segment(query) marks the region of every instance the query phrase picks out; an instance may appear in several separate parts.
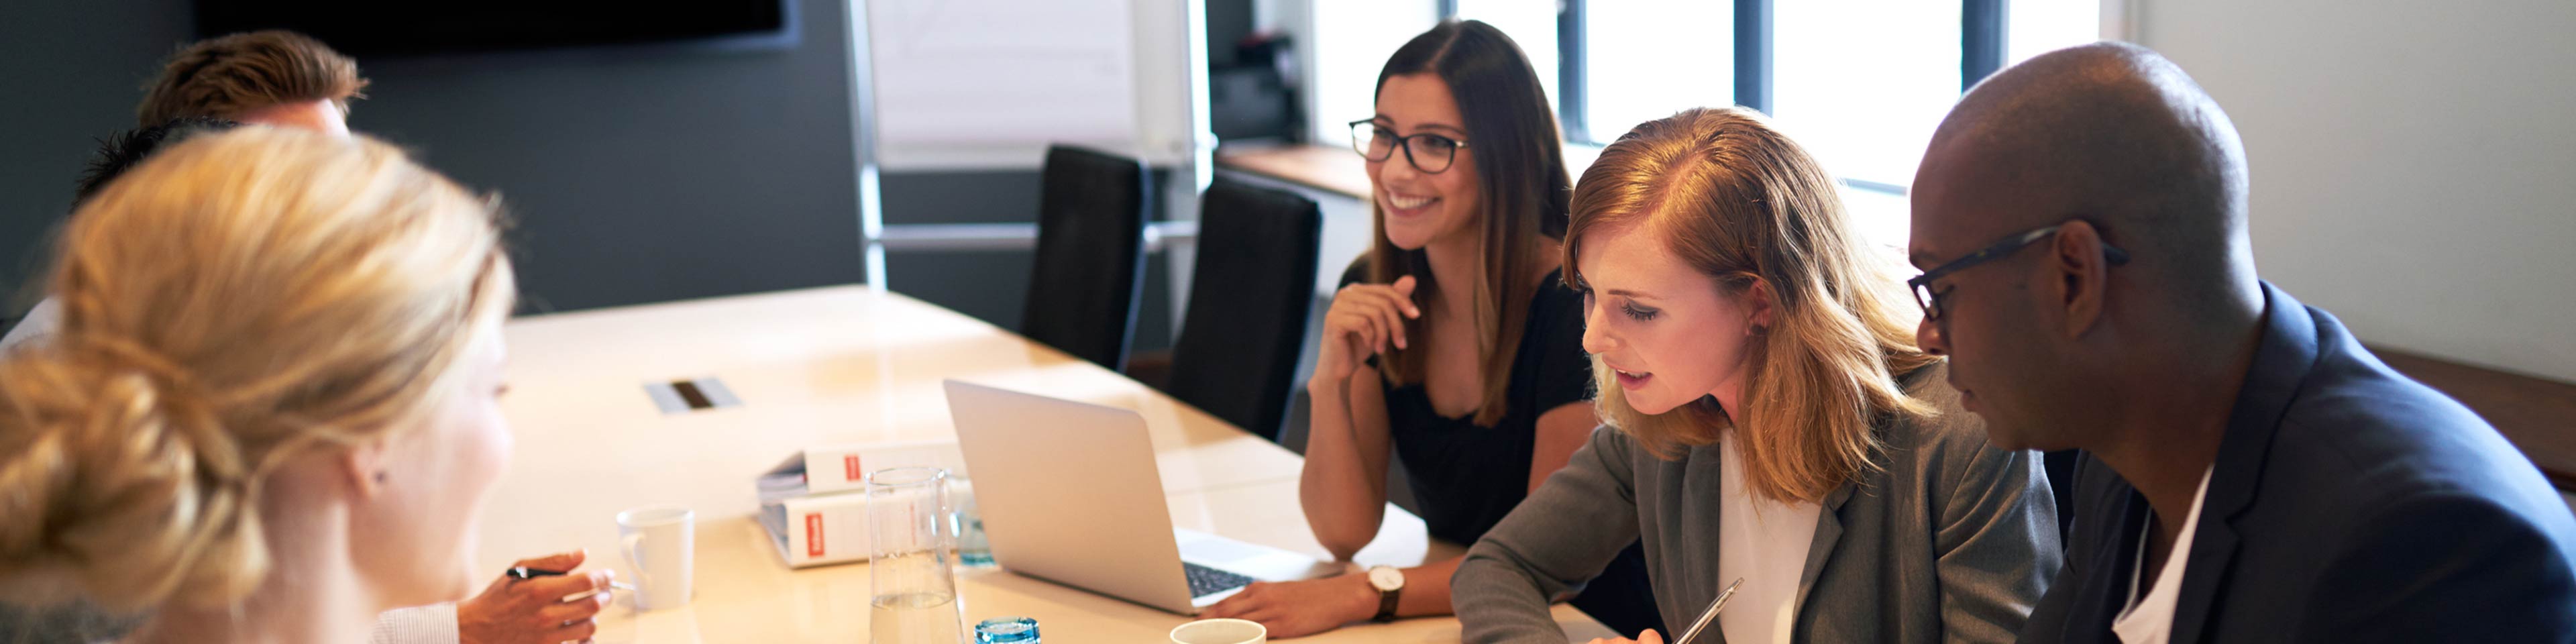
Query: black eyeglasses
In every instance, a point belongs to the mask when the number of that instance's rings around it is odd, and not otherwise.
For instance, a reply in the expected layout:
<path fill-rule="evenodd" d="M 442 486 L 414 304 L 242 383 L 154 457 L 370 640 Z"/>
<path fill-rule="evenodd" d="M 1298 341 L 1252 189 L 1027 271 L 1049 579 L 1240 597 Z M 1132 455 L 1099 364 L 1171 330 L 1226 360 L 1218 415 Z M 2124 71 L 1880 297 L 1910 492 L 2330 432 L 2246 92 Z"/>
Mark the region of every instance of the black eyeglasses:
<path fill-rule="evenodd" d="M 2065 221 L 2008 237 L 1985 248 L 1928 270 L 1907 282 L 1927 321 L 1940 319 L 1942 309 L 1940 299 L 1943 293 L 1932 290 L 1932 282 L 1942 277 L 1973 266 L 2007 256 L 2037 241 L 2048 237 L 2061 229 Z M 2106 243 L 2103 247 L 2105 258 L 2111 266 L 2125 265 L 2129 259 L 2127 252 Z"/>
<path fill-rule="evenodd" d="M 1438 174 L 1453 166 L 1456 151 L 1469 145 L 1466 141 L 1429 133 L 1399 136 L 1370 118 L 1351 122 L 1353 148 L 1366 159 L 1373 162 L 1387 161 L 1399 145 L 1404 149 L 1407 161 L 1416 169 L 1427 174 Z"/>

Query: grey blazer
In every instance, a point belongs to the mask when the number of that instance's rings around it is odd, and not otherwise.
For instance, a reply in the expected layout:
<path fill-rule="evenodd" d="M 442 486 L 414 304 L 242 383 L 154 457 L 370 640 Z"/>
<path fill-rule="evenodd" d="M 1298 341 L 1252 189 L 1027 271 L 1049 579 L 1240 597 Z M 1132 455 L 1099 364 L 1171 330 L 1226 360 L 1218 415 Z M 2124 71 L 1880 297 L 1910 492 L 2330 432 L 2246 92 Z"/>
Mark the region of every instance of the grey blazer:
<path fill-rule="evenodd" d="M 1792 641 L 1802 643 L 1928 644 L 1938 642 L 2010 642 L 2061 565 L 2062 554 L 2053 501 L 2038 453 L 1991 448 L 1978 418 L 1959 408 L 1957 393 L 1945 383 L 1946 364 L 1910 374 L 1906 389 L 1942 412 L 1933 420 L 1880 427 L 1882 469 L 1825 497 L 1803 572 Z M 1566 636 L 1547 616 L 1547 604 L 1599 570 L 1628 543 L 1642 537 L 1657 604 L 1673 629 L 1686 628 L 1730 581 L 1717 578 L 1719 447 L 1694 447 L 1676 461 L 1659 460 L 1625 435 L 1604 427 L 1559 471 L 1473 546 L 1452 578 L 1453 605 L 1469 643 L 1566 642 Z M 1700 643 L 1724 641 L 1714 631 L 1701 634 Z"/>

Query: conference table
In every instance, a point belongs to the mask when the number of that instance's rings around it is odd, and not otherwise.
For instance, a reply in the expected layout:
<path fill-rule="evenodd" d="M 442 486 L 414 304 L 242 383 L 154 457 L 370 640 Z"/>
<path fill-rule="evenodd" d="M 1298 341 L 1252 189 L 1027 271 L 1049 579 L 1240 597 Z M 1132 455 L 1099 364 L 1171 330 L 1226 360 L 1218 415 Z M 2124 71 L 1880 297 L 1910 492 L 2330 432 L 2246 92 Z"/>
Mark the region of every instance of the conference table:
<path fill-rule="evenodd" d="M 477 566 L 496 574 L 518 558 L 583 547 L 592 567 L 614 567 L 622 580 L 634 575 L 619 554 L 615 514 L 629 508 L 675 504 L 696 511 L 694 599 L 682 608 L 638 612 L 627 596 L 603 612 L 597 641 L 611 644 L 856 643 L 868 639 L 870 579 L 864 562 L 790 570 L 755 521 L 755 477 L 808 446 L 955 440 L 941 381 L 951 379 L 1135 410 L 1144 416 L 1175 526 L 1330 559 L 1308 528 L 1298 504 L 1299 455 L 1120 375 L 970 317 L 867 285 L 822 288 L 524 317 L 507 324 L 509 394 L 502 403 L 516 434 L 516 452 L 479 520 Z M 958 591 L 965 623 L 998 616 L 1033 616 L 1050 644 L 1168 642 L 1167 632 L 1190 618 L 993 568 L 960 569 Z M 1376 540 L 1352 558 L 1361 565 L 1412 565 L 1458 554 L 1461 546 L 1430 541 L 1419 518 L 1391 505 Z M 1453 617 L 1350 626 L 1298 642 L 1456 642 L 1461 627 Z M 741 401 L 734 406 L 666 414 L 645 391 L 649 383 L 716 378 Z M 1552 614 L 1576 642 L 1611 634 L 1577 610 L 1559 604 Z"/>

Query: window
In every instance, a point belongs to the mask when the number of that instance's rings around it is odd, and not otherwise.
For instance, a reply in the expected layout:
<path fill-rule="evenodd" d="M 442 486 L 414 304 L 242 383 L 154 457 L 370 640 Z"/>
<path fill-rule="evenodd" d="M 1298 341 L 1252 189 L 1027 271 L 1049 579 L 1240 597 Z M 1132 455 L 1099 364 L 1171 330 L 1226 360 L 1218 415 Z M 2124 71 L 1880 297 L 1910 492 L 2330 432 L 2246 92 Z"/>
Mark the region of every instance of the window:
<path fill-rule="evenodd" d="M 1797 0 L 1778 3 L 1775 16 L 1775 117 L 1778 124 L 1845 180 L 1894 188 L 1908 184 L 1932 131 L 1961 93 L 1961 24 L 1958 5 L 1910 0 Z"/>
<path fill-rule="evenodd" d="M 1843 181 L 1845 201 L 1873 242 L 1901 246 L 1907 231 L 1907 188 L 1931 133 L 1964 89 L 1994 70 L 2052 49 L 2097 40 L 2107 0 L 1419 0 L 1414 3 L 1367 0 L 1313 0 L 1316 25 L 1333 27 L 1315 38 L 1320 50 L 1371 40 L 1384 46 L 1332 56 L 1366 58 L 1365 73 L 1330 71 L 1318 51 L 1315 96 L 1365 92 L 1384 56 L 1428 24 L 1378 19 L 1324 20 L 1330 6 L 1369 7 L 1364 13 L 1381 16 L 1392 6 L 1493 23 L 1523 47 L 1557 105 L 1569 140 L 1579 144 L 1607 143 L 1637 124 L 1692 107 L 1744 104 L 1767 112 Z M 1341 110 L 1317 115 L 1317 122 L 1337 126 L 1348 119 Z M 1338 144 L 1346 134 L 1318 127 L 1323 143 Z"/>
<path fill-rule="evenodd" d="M 1580 124 L 1568 123 L 1570 139 L 1608 143 L 1642 122 L 1663 118 L 1686 108 L 1735 105 L 1733 33 L 1734 9 L 1731 2 L 1704 0 L 1597 0 L 1581 5 L 1580 29 L 1585 47 L 1581 58 L 1584 86 L 1580 98 Z"/>
<path fill-rule="evenodd" d="M 1376 0 L 1319 0 L 1307 6 L 1310 33 L 1303 35 L 1314 45 L 1299 44 L 1303 61 L 1313 73 L 1304 83 L 1310 121 L 1310 142 L 1348 149 L 1351 142 L 1347 122 L 1373 116 L 1376 77 L 1389 57 L 1406 42 L 1435 25 L 1440 18 L 1434 5 L 1427 1 L 1414 4 Z"/>
<path fill-rule="evenodd" d="M 2006 65 L 2013 64 L 2048 51 L 2100 40 L 2103 0 L 2013 0 L 2009 5 L 2007 30 Z"/>
<path fill-rule="evenodd" d="M 1568 129 L 1605 142 L 1634 124 L 1689 106 L 1745 104 L 1772 114 L 1777 124 L 1809 149 L 1845 186 L 1842 197 L 1863 234 L 1875 244 L 1902 247 L 1908 234 L 1908 187 L 1932 132 L 1966 86 L 2001 67 L 2051 49 L 2096 40 L 2101 0 L 1608 0 L 1569 0 L 1569 22 L 1583 26 L 1582 50 L 1566 57 L 1584 62 L 1583 106 Z"/>
<path fill-rule="evenodd" d="M 1421 0 L 1383 4 L 1356 0 L 1317 0 L 1317 8 L 1347 4 L 1432 10 L 1442 17 L 1482 20 L 1501 29 L 1525 49 L 1576 142 L 1607 142 L 1635 124 L 1690 107 L 1745 104 L 1772 114 L 1852 183 L 1901 194 L 1923 139 L 1974 77 L 2048 50 L 2096 40 L 2105 0 L 1465 0 Z M 1409 23 L 1381 20 L 1327 21 L 1314 24 L 1335 26 L 1318 45 L 1328 49 L 1390 38 L 1385 29 L 1368 29 L 1368 38 L 1344 37 L 1351 25 Z M 1371 60 L 1381 60 L 1390 47 L 1366 52 Z"/>
<path fill-rule="evenodd" d="M 1560 14 L 1557 0 L 1455 0 L 1455 18 L 1481 20 L 1503 32 L 1527 55 L 1546 95 L 1553 100 L 1560 96 L 1560 55 L 1563 50 L 1558 39 Z"/>

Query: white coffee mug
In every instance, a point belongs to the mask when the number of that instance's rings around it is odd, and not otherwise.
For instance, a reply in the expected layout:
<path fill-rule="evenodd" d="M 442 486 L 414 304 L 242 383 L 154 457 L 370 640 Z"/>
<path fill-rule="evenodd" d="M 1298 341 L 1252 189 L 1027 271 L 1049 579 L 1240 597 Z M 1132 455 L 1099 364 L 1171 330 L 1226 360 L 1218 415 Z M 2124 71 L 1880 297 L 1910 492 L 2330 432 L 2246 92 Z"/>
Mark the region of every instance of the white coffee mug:
<path fill-rule="evenodd" d="M 694 513 L 691 509 L 675 507 L 649 507 L 628 510 L 617 515 L 623 555 L 636 576 L 634 603 L 637 609 L 650 611 L 684 606 L 691 600 L 694 542 Z"/>
<path fill-rule="evenodd" d="M 1172 644 L 1264 644 L 1266 640 L 1266 628 L 1257 622 L 1238 619 L 1208 619 L 1186 623 L 1169 632 Z"/>

